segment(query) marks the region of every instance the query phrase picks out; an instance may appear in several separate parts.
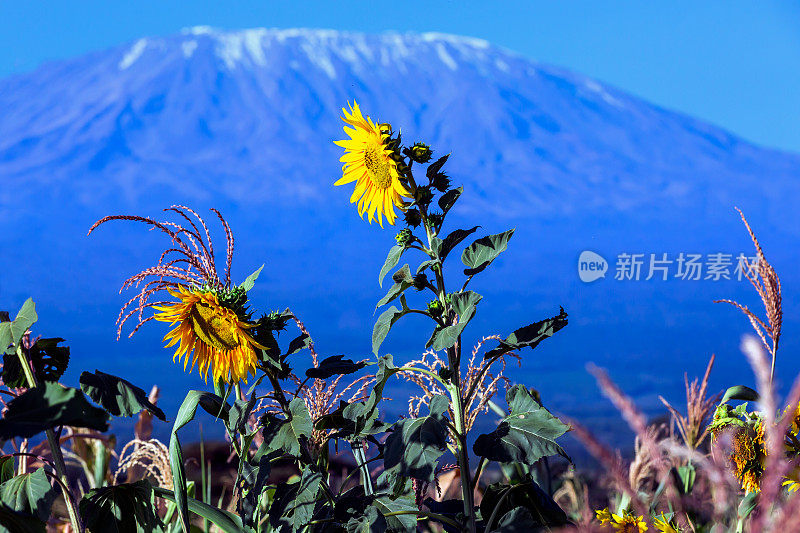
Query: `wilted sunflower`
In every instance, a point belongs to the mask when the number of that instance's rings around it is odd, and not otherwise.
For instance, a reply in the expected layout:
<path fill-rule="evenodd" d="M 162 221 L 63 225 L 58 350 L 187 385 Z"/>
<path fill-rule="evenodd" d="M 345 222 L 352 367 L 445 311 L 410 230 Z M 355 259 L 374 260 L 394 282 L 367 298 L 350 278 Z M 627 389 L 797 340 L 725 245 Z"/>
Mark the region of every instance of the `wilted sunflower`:
<path fill-rule="evenodd" d="M 730 458 L 733 463 L 735 476 L 741 483 L 743 488 L 747 493 L 754 492 L 760 492 L 760 480 L 765 461 L 764 432 L 763 423 L 759 421 L 754 429 L 748 427 L 736 429 L 733 438 Z"/>
<path fill-rule="evenodd" d="M 133 314 L 138 314 L 138 322 L 130 336 L 143 324 L 154 319 L 175 325 L 164 338 L 168 347 L 178 345 L 173 359 L 184 360 L 184 370 L 191 358 L 192 364 L 190 372 L 196 364 L 205 379 L 210 370 L 215 382 L 236 383 L 255 373 L 258 360 L 256 349 L 264 349 L 247 331 L 256 326 L 249 321 L 246 290 L 242 287 L 231 287 L 230 270 L 233 251 L 233 237 L 229 226 L 217 210 L 212 209 L 222 223 L 227 239 L 226 269 L 223 277 L 218 274 L 210 234 L 204 221 L 192 210 L 183 206 L 173 206 L 166 210 L 179 214 L 188 224 L 188 228 L 172 222 L 159 222 L 145 217 L 129 216 L 108 216 L 96 222 L 89 231 L 110 220 L 130 220 L 143 222 L 167 234 L 172 240 L 171 246 L 162 253 L 157 264 L 130 277 L 124 282 L 121 290 L 144 283 L 139 293 L 124 304 L 117 321 L 119 338 L 124 324 Z M 149 301 L 153 294 L 166 291 L 178 301 Z M 159 312 L 144 318 L 144 311 L 150 307 Z M 193 215 L 202 229 L 202 233 L 189 215 Z"/>
<path fill-rule="evenodd" d="M 368 117 L 363 116 L 358 104 L 354 102 L 349 113 L 343 108 L 343 121 L 351 127 L 346 126 L 343 128 L 350 138 L 333 142 L 346 150 L 340 161 L 344 163 L 342 168 L 343 176 L 334 183 L 339 186 L 356 181 L 355 187 L 350 199 L 351 204 L 358 201 L 358 211 L 361 218 L 367 212 L 370 224 L 375 218 L 382 227 L 384 213 L 389 224 L 394 225 L 397 216 L 394 210 L 395 205 L 403 210 L 407 205 L 403 198 L 412 194 L 400 180 L 397 164 L 392 158 L 392 151 L 385 143 L 390 137 L 391 129 L 388 125 L 375 123 Z"/>

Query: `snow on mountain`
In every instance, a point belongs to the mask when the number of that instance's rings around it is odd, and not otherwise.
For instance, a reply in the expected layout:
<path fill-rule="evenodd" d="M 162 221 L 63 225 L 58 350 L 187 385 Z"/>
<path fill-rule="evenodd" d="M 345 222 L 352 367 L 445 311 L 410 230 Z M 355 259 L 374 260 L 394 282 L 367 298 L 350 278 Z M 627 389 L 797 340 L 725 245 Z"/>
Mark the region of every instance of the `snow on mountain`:
<path fill-rule="evenodd" d="M 575 270 L 579 251 L 592 248 L 611 261 L 617 252 L 738 252 L 752 249 L 732 207 L 739 206 L 746 212 L 789 291 L 796 285 L 800 156 L 759 147 L 711 125 L 649 103 L 593 79 L 532 60 L 477 39 L 430 33 L 369 35 L 326 30 L 260 29 L 226 32 L 198 26 L 172 36 L 143 38 L 127 45 L 44 66 L 0 81 L 0 245 L 5 252 L 0 271 L 0 308 L 14 308 L 30 293 L 40 299 L 43 322 L 87 354 L 121 353 L 104 371 L 129 371 L 150 378 L 136 363 L 138 357 L 166 368 L 163 379 L 185 384 L 197 379 L 170 368 L 154 327 L 138 339 L 113 342 L 115 290 L 121 280 L 151 261 L 160 241 L 140 228 L 115 226 L 86 239 L 86 229 L 101 215 L 124 212 L 159 216 L 159 209 L 175 203 L 223 209 L 237 234 L 236 272 L 241 278 L 263 262 L 268 264 L 256 291 L 274 308 L 290 305 L 304 317 L 326 352 L 368 353 L 373 303 L 381 294 L 373 280 L 392 235 L 357 219 L 346 189 L 331 186 L 340 170 L 338 149 L 330 141 L 341 137 L 340 109 L 355 98 L 369 115 L 402 129 L 405 141 L 426 140 L 440 153 L 453 152 L 448 171 L 467 190 L 455 213 L 461 222 L 481 218 L 488 233 L 518 227 L 509 252 L 475 287 L 488 295 L 476 334 L 502 332 L 557 311 L 559 303 L 571 313 L 571 326 L 527 361 L 533 386 L 539 381 L 558 407 L 597 395 L 581 369 L 587 359 L 617 367 L 637 396 L 654 399 L 654 389 L 679 386 L 683 371 L 653 372 L 653 361 L 676 357 L 698 372 L 710 351 L 728 352 L 719 367 L 733 376 L 745 368 L 737 351 L 739 335 L 747 330 L 744 319 L 710 300 L 734 296 L 755 303 L 743 284 L 669 281 L 580 283 Z M 786 298 L 785 353 L 798 349 L 791 336 L 798 299 Z M 386 349 L 411 355 L 420 347 L 399 335 L 387 340 Z M 581 385 L 565 391 L 562 380 Z"/>

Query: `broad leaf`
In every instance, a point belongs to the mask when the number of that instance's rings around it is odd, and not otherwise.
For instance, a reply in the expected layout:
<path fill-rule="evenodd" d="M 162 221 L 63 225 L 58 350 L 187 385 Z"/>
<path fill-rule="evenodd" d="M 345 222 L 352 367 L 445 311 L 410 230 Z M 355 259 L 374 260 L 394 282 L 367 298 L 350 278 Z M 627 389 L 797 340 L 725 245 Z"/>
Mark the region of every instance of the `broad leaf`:
<path fill-rule="evenodd" d="M 250 291 L 254 287 L 255 283 L 261 272 L 264 267 L 263 263 L 258 269 L 248 276 L 240 286 L 246 291 Z"/>
<path fill-rule="evenodd" d="M 301 475 L 300 480 L 294 483 L 286 483 L 278 485 L 272 504 L 269 510 L 270 522 L 273 528 L 280 530 L 287 527 L 292 531 L 298 531 L 305 527 L 312 519 L 317 495 L 322 477 L 320 473 L 312 471 L 310 467 L 306 466 Z"/>
<path fill-rule="evenodd" d="M 429 179 L 433 179 L 440 171 L 443 166 L 447 161 L 450 155 L 451 154 L 447 154 L 437 159 L 435 162 L 434 162 L 429 165 L 426 170 L 426 175 Z"/>
<path fill-rule="evenodd" d="M 473 452 L 477 455 L 493 461 L 504 463 L 519 462 L 530 466 L 543 457 L 554 455 L 561 455 L 569 460 L 568 455 L 555 440 L 569 430 L 569 426 L 564 424 L 536 402 L 528 390 L 523 385 L 517 385 L 508 390 L 506 397 L 511 413 L 504 418 L 493 432 L 478 436 L 473 446 Z"/>
<path fill-rule="evenodd" d="M 263 427 L 262 433 L 264 438 L 263 451 L 267 453 L 278 450 L 282 450 L 297 457 L 300 452 L 300 438 L 310 436 L 313 429 L 312 421 L 307 407 L 302 399 L 296 397 L 289 402 L 290 418 L 283 419 L 271 414 L 264 415 L 261 422 Z"/>
<path fill-rule="evenodd" d="M 28 390 L 8 403 L 5 414 L 0 422 L 0 439 L 8 440 L 14 437 L 29 438 L 50 428 L 65 425 L 106 431 L 108 427 L 108 413 L 90 404 L 81 392 L 72 388 L 66 388 L 55 382 L 46 382 Z"/>
<path fill-rule="evenodd" d="M 43 468 L 38 468 L 35 472 L 18 475 L 0 485 L 0 497 L 3 503 L 12 510 L 37 517 L 43 521 L 47 521 L 51 514 L 51 507 L 57 495 L 57 491 L 51 484 Z"/>
<path fill-rule="evenodd" d="M 375 355 L 377 355 L 381 344 L 387 335 L 393 324 L 408 312 L 407 310 L 402 310 L 398 309 L 394 306 L 391 306 L 382 313 L 377 319 L 373 329 L 372 340 L 372 348 Z"/>
<path fill-rule="evenodd" d="M 387 273 L 397 265 L 403 253 L 407 248 L 403 246 L 397 245 L 391 248 L 386 259 L 384 264 L 381 269 L 379 275 L 379 286 L 382 287 L 382 282 Z"/>
<path fill-rule="evenodd" d="M 432 346 L 434 350 L 439 351 L 452 347 L 469 322 L 475 315 L 477 305 L 482 299 L 481 295 L 472 291 L 467 291 L 463 292 L 455 293 L 451 296 L 452 300 L 452 305 L 459 317 L 457 324 L 446 326 L 443 328 L 437 328 L 428 343 L 428 347 Z"/>
<path fill-rule="evenodd" d="M 237 432 L 244 433 L 246 429 L 246 424 L 256 403 L 256 399 L 255 392 L 252 392 L 249 398 L 243 399 L 237 399 L 231 407 L 226 420 L 226 426 L 232 433 Z"/>
<path fill-rule="evenodd" d="M 463 192 L 463 187 L 459 187 L 454 189 L 449 190 L 440 197 L 438 203 L 444 215 L 446 215 L 451 208 L 452 208 Z"/>
<path fill-rule="evenodd" d="M 309 347 L 312 342 L 311 337 L 307 333 L 303 332 L 297 337 L 290 341 L 286 354 L 283 356 L 288 356 L 298 352 Z"/>
<path fill-rule="evenodd" d="M 568 324 L 568 315 L 561 307 L 559 315 L 525 326 L 514 331 L 505 339 L 501 341 L 497 347 L 485 353 L 484 359 L 489 359 L 493 357 L 502 355 L 510 351 L 517 350 L 527 347 L 534 348 L 543 340 L 550 337 L 556 332 L 560 330 Z"/>
<path fill-rule="evenodd" d="M 49 381 L 57 381 L 65 372 L 69 362 L 70 348 L 57 345 L 65 340 L 61 338 L 48 338 L 46 339 L 38 339 L 31 348 L 27 355 L 32 364 L 34 376 L 38 382 Z M 2 380 L 4 384 L 13 387 L 27 387 L 28 383 L 18 356 L 15 352 L 3 354 Z"/>
<path fill-rule="evenodd" d="M 568 517 L 555 501 L 531 479 L 527 478 L 513 485 L 497 483 L 491 485 L 486 488 L 480 505 L 481 515 L 486 521 L 493 513 L 496 518 L 495 524 L 489 525 L 492 531 L 500 531 L 507 532 L 518 531 L 526 533 L 542 529 L 559 528 L 569 525 Z M 514 526 L 524 526 L 528 529 L 520 529 Z M 520 521 L 515 525 L 514 520 Z"/>
<path fill-rule="evenodd" d="M 376 494 L 373 503 L 374 506 L 383 517 L 386 523 L 386 531 L 395 532 L 412 532 L 417 530 L 417 515 L 409 512 L 411 511 L 418 512 L 419 509 L 411 498 L 403 497 L 393 499 L 387 494 Z M 406 512 L 409 514 L 402 514 L 392 515 L 389 513 L 397 513 L 400 512 Z"/>
<path fill-rule="evenodd" d="M 9 347 L 17 344 L 28 329 L 39 319 L 35 309 L 35 304 L 30 297 L 24 303 L 14 320 L 10 322 L 5 321 L 0 323 L 0 350 L 6 352 Z"/>
<path fill-rule="evenodd" d="M 398 475 L 429 481 L 433 481 L 436 464 L 438 459 L 445 451 L 447 442 L 447 421 L 444 414 L 449 404 L 449 399 L 441 394 L 432 398 L 430 404 L 430 415 L 425 417 L 402 419 L 395 424 L 392 431 L 387 438 L 384 450 L 384 466 L 386 470 L 396 470 Z"/>
<path fill-rule="evenodd" d="M 320 362 L 318 367 L 314 368 L 309 368 L 306 372 L 306 377 L 317 379 L 327 379 L 335 375 L 347 375 L 358 371 L 366 366 L 366 361 L 355 362 L 350 359 L 343 359 L 345 355 L 335 355 L 324 359 Z"/>
<path fill-rule="evenodd" d="M 410 267 L 406 264 L 392 276 L 393 281 L 395 282 L 384 297 L 380 299 L 376 305 L 376 309 L 392 301 L 413 285 L 414 279 L 410 272 Z"/>
<path fill-rule="evenodd" d="M 148 480 L 141 480 L 133 483 L 125 483 L 91 490 L 81 499 L 79 507 L 82 520 L 88 529 L 93 533 L 149 533 L 158 529 L 161 522 L 156 514 L 151 501 L 153 490 Z"/>
<path fill-rule="evenodd" d="M 501 253 L 507 249 L 508 242 L 515 230 L 511 229 L 503 233 L 487 236 L 475 241 L 463 251 L 461 257 L 462 261 L 468 268 L 464 270 L 465 275 L 471 276 L 480 272 L 490 265 Z"/>
<path fill-rule="evenodd" d="M 80 386 L 84 393 L 114 416 L 132 416 L 145 409 L 162 421 L 167 421 L 164 412 L 158 407 L 149 401 L 147 393 L 142 389 L 121 378 L 97 370 L 93 373 L 83 372 L 80 377 Z"/>
<path fill-rule="evenodd" d="M 456 229 L 446 236 L 439 248 L 438 255 L 443 262 L 451 251 L 467 237 L 476 231 L 481 226 L 476 226 L 468 230 L 460 229 Z"/>
<path fill-rule="evenodd" d="M 0 503 L 0 531 L 15 533 L 46 533 L 46 526 L 45 522 L 36 517 L 23 513 L 15 511 L 7 505 Z"/>
<path fill-rule="evenodd" d="M 725 392 L 720 403 L 723 404 L 731 400 L 746 401 L 758 401 L 760 397 L 758 392 L 749 387 L 743 385 L 739 385 L 728 388 Z"/>

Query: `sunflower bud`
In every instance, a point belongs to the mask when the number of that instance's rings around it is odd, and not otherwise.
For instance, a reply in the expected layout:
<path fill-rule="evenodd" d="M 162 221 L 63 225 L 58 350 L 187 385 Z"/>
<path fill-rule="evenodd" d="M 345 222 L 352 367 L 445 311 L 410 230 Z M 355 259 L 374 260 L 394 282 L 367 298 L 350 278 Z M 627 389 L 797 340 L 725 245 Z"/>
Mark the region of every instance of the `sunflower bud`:
<path fill-rule="evenodd" d="M 433 198 L 433 194 L 428 186 L 418 186 L 415 192 L 415 199 L 416 203 L 422 205 L 426 205 L 430 203 Z"/>
<path fill-rule="evenodd" d="M 431 226 L 438 228 L 440 227 L 444 219 L 444 215 L 440 213 L 430 213 L 428 216 L 428 220 Z"/>
<path fill-rule="evenodd" d="M 430 314 L 435 317 L 441 316 L 444 310 L 444 306 L 442 304 L 437 298 L 427 304 L 427 309 Z"/>
<path fill-rule="evenodd" d="M 413 281 L 413 286 L 417 291 L 421 291 L 426 287 L 428 283 L 428 279 L 425 273 L 421 273 L 414 276 Z"/>
<path fill-rule="evenodd" d="M 450 187 L 451 181 L 449 177 L 444 173 L 439 172 L 435 175 L 432 181 L 432 186 L 441 192 L 445 192 Z"/>
<path fill-rule="evenodd" d="M 412 243 L 413 239 L 413 235 L 410 229 L 404 227 L 395 237 L 398 246 L 405 247 Z"/>
<path fill-rule="evenodd" d="M 408 209 L 405 213 L 405 220 L 406 224 L 412 227 L 417 227 L 421 222 L 421 216 L 420 212 L 416 209 Z"/>
<path fill-rule="evenodd" d="M 424 164 L 431 160 L 433 152 L 429 145 L 419 142 L 417 142 L 409 149 L 408 154 L 411 159 L 415 162 Z"/>

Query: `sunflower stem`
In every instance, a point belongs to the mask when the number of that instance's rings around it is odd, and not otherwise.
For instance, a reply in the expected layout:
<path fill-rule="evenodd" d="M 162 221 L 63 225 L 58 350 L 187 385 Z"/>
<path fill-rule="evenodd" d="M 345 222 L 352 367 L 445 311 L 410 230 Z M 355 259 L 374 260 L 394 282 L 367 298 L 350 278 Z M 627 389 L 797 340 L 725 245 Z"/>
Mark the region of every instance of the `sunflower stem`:
<path fill-rule="evenodd" d="M 58 438 L 52 428 L 47 428 L 46 433 L 57 475 L 61 482 L 61 487 L 65 500 L 72 529 L 77 532 L 83 532 L 82 524 L 80 522 L 77 507 L 72 495 L 68 487 L 68 479 L 66 473 L 66 467 Z M 28 384 L 29 388 L 33 388 L 37 386 L 36 380 L 29 363 L 22 349 L 22 343 L 17 344 L 16 352 L 18 357 Z"/>

